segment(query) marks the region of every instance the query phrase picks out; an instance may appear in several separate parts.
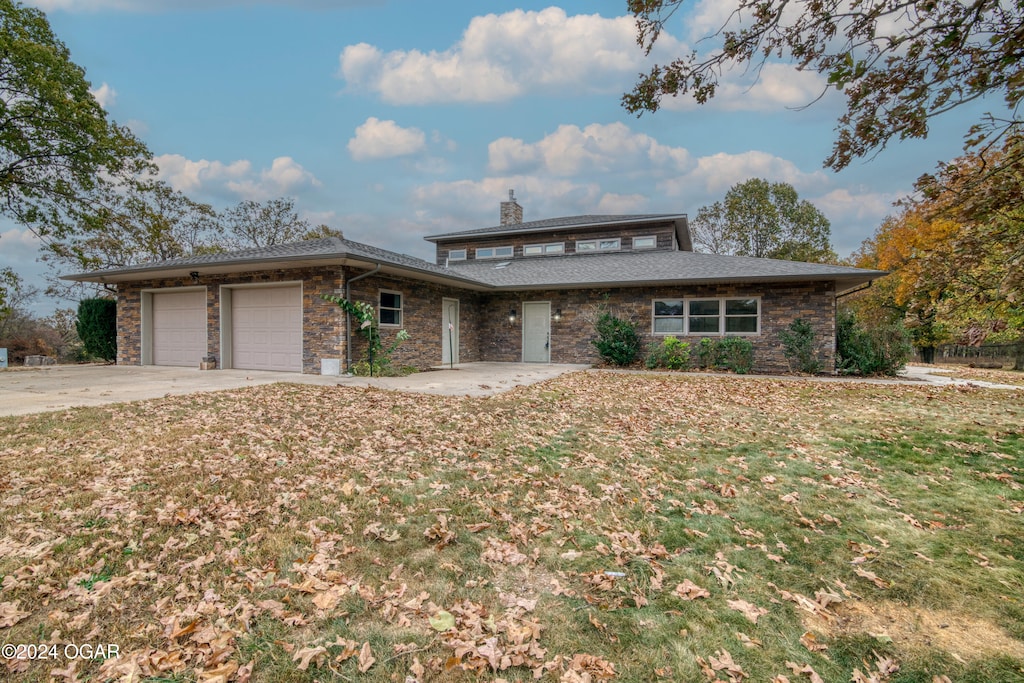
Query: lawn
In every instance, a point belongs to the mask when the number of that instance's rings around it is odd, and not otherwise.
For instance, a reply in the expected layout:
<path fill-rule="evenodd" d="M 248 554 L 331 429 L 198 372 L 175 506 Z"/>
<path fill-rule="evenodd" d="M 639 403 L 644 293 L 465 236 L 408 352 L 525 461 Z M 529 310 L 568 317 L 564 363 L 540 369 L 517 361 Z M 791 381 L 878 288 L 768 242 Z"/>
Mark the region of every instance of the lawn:
<path fill-rule="evenodd" d="M 4 658 L 0 672 L 18 680 L 229 681 L 792 681 L 1020 681 L 1024 671 L 1024 392 L 736 378 L 584 372 L 483 399 L 425 396 L 355 388 L 279 385 L 0 420 L 0 642 L 45 645 L 33 661 Z M 117 657 L 84 659 L 85 645 Z"/>

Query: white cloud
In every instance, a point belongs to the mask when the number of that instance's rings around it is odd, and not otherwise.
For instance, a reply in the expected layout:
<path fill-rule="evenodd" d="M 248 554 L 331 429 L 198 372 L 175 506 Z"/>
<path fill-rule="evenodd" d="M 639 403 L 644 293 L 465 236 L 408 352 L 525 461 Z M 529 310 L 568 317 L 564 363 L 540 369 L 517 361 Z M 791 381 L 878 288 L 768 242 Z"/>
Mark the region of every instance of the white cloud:
<path fill-rule="evenodd" d="M 764 178 L 772 182 L 784 182 L 801 191 L 820 188 L 828 183 L 828 178 L 821 170 L 810 173 L 804 172 L 789 160 L 759 151 L 750 151 L 739 154 L 720 153 L 700 158 L 691 172 L 681 176 L 664 180 L 658 185 L 658 189 L 670 196 L 688 197 L 698 195 L 706 195 L 721 199 L 732 186 L 753 178 Z"/>
<path fill-rule="evenodd" d="M 239 160 L 227 164 L 217 161 L 202 160 L 192 161 L 180 155 L 170 154 L 154 158 L 159 168 L 158 178 L 166 182 L 175 189 L 187 193 L 215 193 L 222 188 L 244 198 L 258 201 L 291 194 L 308 187 L 320 187 L 322 183 L 312 174 L 290 157 L 285 156 L 274 159 L 270 168 L 255 172 L 249 160 Z"/>
<path fill-rule="evenodd" d="M 591 124 L 583 128 L 573 125 L 562 125 L 553 133 L 535 143 L 527 143 L 520 139 L 501 138 L 489 144 L 489 169 L 496 173 L 522 173 L 534 171 L 564 176 L 587 172 L 613 172 L 622 174 L 667 169 L 676 173 L 690 166 L 690 156 L 686 149 L 662 145 L 646 134 L 633 132 L 625 123 L 608 124 Z"/>
<path fill-rule="evenodd" d="M 384 101 L 397 104 L 421 104 L 439 102 L 491 102 L 506 101 L 532 91 L 559 93 L 620 93 L 647 61 L 635 40 L 635 21 L 630 17 L 605 18 L 595 14 L 567 16 L 562 8 L 550 7 L 540 11 L 515 10 L 502 14 L 491 14 L 473 18 L 458 43 L 443 51 L 398 50 L 384 53 L 374 46 L 364 43 L 348 46 L 341 52 L 339 74 L 353 88 L 379 93 Z M 668 54 L 679 49 L 677 42 L 666 33 L 657 47 L 658 53 Z"/>
<path fill-rule="evenodd" d="M 349 140 L 347 147 L 352 158 L 357 161 L 391 158 L 419 153 L 425 149 L 426 139 L 424 132 L 417 128 L 402 128 L 392 120 L 380 120 L 371 116 L 361 125 L 356 128 L 355 136 Z"/>
<path fill-rule="evenodd" d="M 116 103 L 117 91 L 104 81 L 100 87 L 90 91 L 102 108 L 108 110 Z"/>

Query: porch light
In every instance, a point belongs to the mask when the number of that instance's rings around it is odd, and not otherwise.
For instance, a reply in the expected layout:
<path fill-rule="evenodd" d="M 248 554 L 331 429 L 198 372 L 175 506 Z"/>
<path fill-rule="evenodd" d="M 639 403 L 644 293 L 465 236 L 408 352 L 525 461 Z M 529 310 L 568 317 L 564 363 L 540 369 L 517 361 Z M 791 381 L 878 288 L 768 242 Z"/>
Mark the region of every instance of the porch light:
<path fill-rule="evenodd" d="M 509 311 L 508 318 L 510 323 L 515 323 L 517 316 L 516 307 L 512 306 Z"/>
<path fill-rule="evenodd" d="M 189 274 L 193 282 L 194 283 L 198 283 L 199 279 L 199 275 L 200 275 L 198 271 L 193 271 L 189 273 Z"/>
<path fill-rule="evenodd" d="M 559 322 L 561 320 L 562 316 L 562 312 L 560 308 L 556 308 L 553 318 L 555 322 Z"/>

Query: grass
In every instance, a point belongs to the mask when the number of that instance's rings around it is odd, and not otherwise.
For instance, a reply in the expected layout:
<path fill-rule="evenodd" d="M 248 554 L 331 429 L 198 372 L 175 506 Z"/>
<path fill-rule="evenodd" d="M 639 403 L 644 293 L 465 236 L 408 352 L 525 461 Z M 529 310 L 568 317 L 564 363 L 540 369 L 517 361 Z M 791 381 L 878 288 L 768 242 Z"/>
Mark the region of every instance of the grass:
<path fill-rule="evenodd" d="M 1024 678 L 1024 395 L 1018 392 L 694 376 L 579 373 L 486 399 L 436 397 L 352 388 L 279 385 L 0 420 L 0 639 L 7 643 L 111 643 L 120 646 L 117 660 L 76 662 L 78 676 L 92 680 L 134 680 L 371 681 L 567 680 L 678 681 L 788 679 L 850 681 L 857 671 L 881 681 L 1012 681 Z M 4 662 L 0 666 L 20 680 L 43 681 L 72 661 Z"/>

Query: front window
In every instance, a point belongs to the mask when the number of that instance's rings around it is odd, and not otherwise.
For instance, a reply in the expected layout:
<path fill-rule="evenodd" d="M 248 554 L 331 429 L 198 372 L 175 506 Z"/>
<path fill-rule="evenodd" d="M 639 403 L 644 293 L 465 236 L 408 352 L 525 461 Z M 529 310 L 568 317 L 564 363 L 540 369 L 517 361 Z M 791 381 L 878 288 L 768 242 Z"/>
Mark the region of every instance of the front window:
<path fill-rule="evenodd" d="M 633 237 L 632 244 L 633 249 L 651 249 L 656 247 L 657 245 L 656 237 L 652 236 L 645 236 L 641 237 Z"/>
<path fill-rule="evenodd" d="M 467 256 L 467 252 L 466 249 L 460 249 L 456 250 L 450 250 L 448 253 L 448 259 L 451 261 L 459 261 L 466 260 Z"/>
<path fill-rule="evenodd" d="M 379 302 L 379 316 L 381 325 L 396 326 L 402 326 L 402 294 L 397 292 L 381 291 Z"/>
<path fill-rule="evenodd" d="M 620 249 L 621 243 L 619 238 L 604 239 L 580 241 L 576 242 L 576 252 L 582 252 L 605 251 L 614 251 Z"/>
<path fill-rule="evenodd" d="M 512 257 L 514 251 L 513 246 L 501 246 L 499 247 L 495 247 L 477 248 L 475 251 L 475 257 L 478 259 L 501 258 L 507 258 Z"/>
<path fill-rule="evenodd" d="M 668 299 L 654 300 L 652 308 L 652 333 L 656 335 L 681 335 L 704 336 L 737 335 L 760 335 L 759 317 L 760 313 L 760 300 L 756 298 L 716 298 L 714 299 Z"/>
<path fill-rule="evenodd" d="M 560 254 L 564 252 L 564 243 L 558 242 L 556 243 L 525 245 L 523 249 L 524 256 L 543 255 L 549 255 Z"/>

